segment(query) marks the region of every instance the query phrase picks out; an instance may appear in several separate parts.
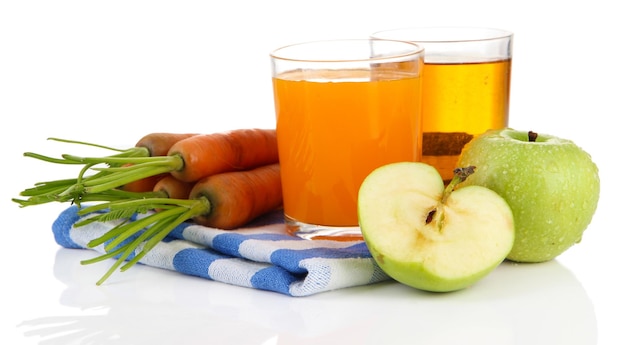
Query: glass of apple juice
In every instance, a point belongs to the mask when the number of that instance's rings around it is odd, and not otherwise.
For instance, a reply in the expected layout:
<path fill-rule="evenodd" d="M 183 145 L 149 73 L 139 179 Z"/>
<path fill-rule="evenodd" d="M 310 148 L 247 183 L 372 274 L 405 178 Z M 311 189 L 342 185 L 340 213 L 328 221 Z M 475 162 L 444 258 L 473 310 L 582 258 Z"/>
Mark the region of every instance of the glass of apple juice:
<path fill-rule="evenodd" d="M 386 30 L 373 33 L 371 38 L 403 40 L 417 43 L 425 48 L 425 60 L 423 78 L 423 132 L 422 161 L 436 167 L 445 181 L 450 181 L 460 153 L 465 144 L 475 136 L 491 129 L 500 129 L 508 126 L 513 33 L 499 29 L 468 27 L 413 27 Z"/>
<path fill-rule="evenodd" d="M 389 40 L 355 39 L 339 39 L 299 43 L 282 47 L 270 52 L 276 123 L 283 193 L 285 221 L 290 234 L 307 239 L 362 240 L 357 213 L 357 194 L 362 181 L 375 168 L 389 163 L 401 161 L 419 161 L 421 152 L 421 129 L 423 48 L 415 43 Z"/>

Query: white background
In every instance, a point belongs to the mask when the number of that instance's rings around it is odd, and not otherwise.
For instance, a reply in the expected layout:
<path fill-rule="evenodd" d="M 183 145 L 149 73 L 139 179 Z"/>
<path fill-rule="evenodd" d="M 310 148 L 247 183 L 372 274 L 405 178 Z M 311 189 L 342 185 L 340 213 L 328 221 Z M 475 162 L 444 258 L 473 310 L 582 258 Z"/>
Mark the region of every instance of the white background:
<path fill-rule="evenodd" d="M 380 343 L 479 344 L 624 344 L 624 275 L 623 172 L 620 163 L 624 146 L 621 126 L 625 114 L 624 95 L 626 81 L 623 12 L 618 1 L 418 1 L 414 0 L 304 1 L 7 1 L 0 2 L 0 109 L 3 176 L 0 183 L 0 213 L 3 217 L 0 282 L 0 344 L 86 344 L 85 336 L 97 344 L 235 343 L 240 344 Z M 365 37 L 375 31 L 399 26 L 482 26 L 508 29 L 515 32 L 510 127 L 547 133 L 573 140 L 590 153 L 601 170 L 602 192 L 598 210 L 582 242 L 549 264 L 522 267 L 506 265 L 467 291 L 441 295 L 424 294 L 392 282 L 338 291 L 300 299 L 219 284 L 143 267 L 137 268 L 123 284 L 96 288 L 92 283 L 102 272 L 100 267 L 81 267 L 77 261 L 90 255 L 81 251 L 60 250 L 51 237 L 50 224 L 65 205 L 48 205 L 21 209 L 9 199 L 38 181 L 69 177 L 62 168 L 23 157 L 25 150 L 48 154 L 81 153 L 75 148 L 45 140 L 50 137 L 84 140 L 122 148 L 133 146 L 138 138 L 153 131 L 212 132 L 233 128 L 274 127 L 274 117 L 268 53 L 281 45 L 314 39 Z"/>

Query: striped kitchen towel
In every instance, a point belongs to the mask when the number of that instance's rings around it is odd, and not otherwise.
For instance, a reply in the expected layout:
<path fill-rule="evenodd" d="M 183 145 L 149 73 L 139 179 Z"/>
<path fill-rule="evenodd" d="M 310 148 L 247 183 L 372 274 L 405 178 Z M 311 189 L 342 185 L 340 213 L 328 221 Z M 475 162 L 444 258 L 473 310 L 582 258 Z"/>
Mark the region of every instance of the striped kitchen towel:
<path fill-rule="evenodd" d="M 332 290 L 376 283 L 390 279 L 376 264 L 363 241 L 304 240 L 287 234 L 280 211 L 263 217 L 241 229 L 227 231 L 198 225 L 190 222 L 181 224 L 139 261 L 143 264 L 234 285 L 276 292 L 291 296 L 306 296 Z M 118 222 L 94 222 L 78 227 L 73 226 L 80 218 L 77 206 L 71 206 L 62 212 L 54 222 L 52 227 L 56 242 L 63 247 L 89 249 L 87 243 L 112 229 Z M 92 249 L 104 254 L 103 245 L 99 245 Z M 146 215 L 135 215 L 139 218 Z"/>

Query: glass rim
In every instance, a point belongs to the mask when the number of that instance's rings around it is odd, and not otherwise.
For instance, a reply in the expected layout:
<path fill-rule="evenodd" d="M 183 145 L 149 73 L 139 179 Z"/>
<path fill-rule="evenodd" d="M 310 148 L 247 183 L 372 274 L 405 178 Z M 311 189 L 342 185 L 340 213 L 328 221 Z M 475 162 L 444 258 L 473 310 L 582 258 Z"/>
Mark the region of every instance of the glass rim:
<path fill-rule="evenodd" d="M 282 46 L 271 51 L 269 55 L 273 59 L 285 61 L 302 62 L 342 63 L 376 61 L 382 61 L 392 59 L 399 59 L 416 55 L 424 54 L 425 48 L 421 45 L 417 43 L 403 40 L 393 39 L 365 38 L 349 38 L 345 39 L 327 39 L 306 41 Z M 387 55 L 375 56 L 371 56 L 366 58 L 340 59 L 302 58 L 290 57 L 286 55 L 280 55 L 279 52 L 289 49 L 301 46 L 328 43 L 355 42 L 373 42 L 375 41 L 395 43 L 399 43 L 404 46 L 410 46 L 416 49 L 406 52 L 394 52 Z"/>
<path fill-rule="evenodd" d="M 474 42 L 494 41 L 513 37 L 513 32 L 509 30 L 489 27 L 465 26 L 428 26 L 418 27 L 404 27 L 382 30 L 374 32 L 369 36 L 375 39 L 398 40 L 404 40 L 416 43 L 451 43 Z M 437 36 L 441 37 L 442 33 L 448 34 L 450 33 L 461 34 L 458 37 L 440 38 L 428 38 L 428 36 Z M 426 34 L 426 38 L 422 39 L 417 37 L 409 37 L 420 31 Z M 386 34 L 397 34 L 398 32 L 407 35 L 405 36 L 386 36 Z"/>

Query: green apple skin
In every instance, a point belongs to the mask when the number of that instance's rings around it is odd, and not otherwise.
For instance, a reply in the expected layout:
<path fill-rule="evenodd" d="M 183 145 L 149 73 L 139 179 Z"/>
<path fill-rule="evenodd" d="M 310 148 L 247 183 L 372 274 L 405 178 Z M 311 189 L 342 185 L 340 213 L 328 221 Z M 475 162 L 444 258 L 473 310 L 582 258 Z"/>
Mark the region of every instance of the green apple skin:
<path fill-rule="evenodd" d="M 474 284 L 487 275 L 503 261 L 513 245 L 515 232 L 512 212 L 504 199 L 491 190 L 479 186 L 453 191 L 442 201 L 445 186 L 438 171 L 428 164 L 415 162 L 401 162 L 386 165 L 374 170 L 362 183 L 358 198 L 359 222 L 364 239 L 375 261 L 385 273 L 397 281 L 417 289 L 434 292 L 448 292 L 463 289 Z"/>
<path fill-rule="evenodd" d="M 590 155 L 572 141 L 549 135 L 539 134 L 535 141 L 529 141 L 529 133 L 508 128 L 497 130 L 490 130 L 476 137 L 464 147 L 458 162 L 459 166 L 472 165 L 476 166 L 476 171 L 458 186 L 484 186 L 500 194 L 507 202 L 513 211 L 516 227 L 515 244 L 506 259 L 518 262 L 544 262 L 554 259 L 576 243 L 580 242 L 584 231 L 590 223 L 597 207 L 600 193 L 600 181 L 597 167 Z"/>

